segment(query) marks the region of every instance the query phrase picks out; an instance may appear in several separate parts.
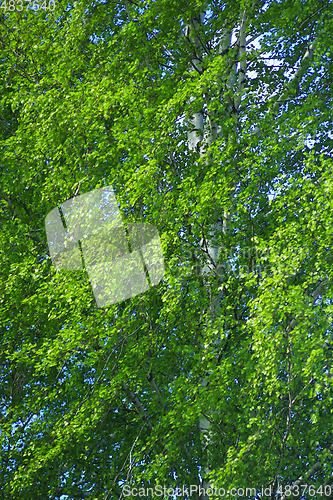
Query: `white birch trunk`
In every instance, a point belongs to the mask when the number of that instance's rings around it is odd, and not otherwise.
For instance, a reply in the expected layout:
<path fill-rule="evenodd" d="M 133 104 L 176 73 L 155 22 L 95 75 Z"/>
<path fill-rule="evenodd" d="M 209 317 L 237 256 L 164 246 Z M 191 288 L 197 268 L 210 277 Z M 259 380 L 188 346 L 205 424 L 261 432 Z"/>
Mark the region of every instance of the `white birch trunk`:
<path fill-rule="evenodd" d="M 212 116 L 207 113 L 205 120 L 203 110 L 201 110 L 191 116 L 189 120 L 188 144 L 189 150 L 198 152 L 204 161 L 208 147 L 218 138 L 219 128 Z M 203 275 L 213 274 L 218 262 L 219 254 L 219 250 L 218 246 L 214 241 L 218 232 L 226 233 L 228 229 L 229 212 L 227 209 L 220 219 L 212 223 L 208 231 L 207 240 L 202 239 L 200 243 L 202 250 L 206 252 L 209 263 L 204 266 L 202 270 Z M 246 67 L 246 12 L 243 12 L 240 23 L 240 27 L 238 43 L 239 47 L 239 68 L 238 77 L 237 100 L 233 104 L 237 111 L 241 101 L 241 97 L 244 87 Z M 204 417 L 199 417 L 199 428 L 201 439 L 202 451 L 207 454 L 208 462 L 202 471 L 203 481 L 203 488 L 206 490 L 211 487 L 210 482 L 206 479 L 211 470 L 209 462 L 210 447 L 213 446 L 210 421 Z M 202 13 L 198 21 L 192 21 L 186 28 L 186 33 L 192 40 L 199 54 L 200 50 L 195 31 L 196 23 L 202 23 L 206 14 Z M 231 43 L 232 32 L 226 30 L 221 39 L 218 52 L 222 53 L 230 47 Z M 211 307 L 211 315 L 213 320 L 217 316 L 220 303 L 220 296 L 212 298 Z M 231 69 L 227 88 L 233 88 L 236 81 L 237 63 Z M 200 61 L 194 58 L 191 63 L 192 71 L 200 71 Z M 207 381 L 203 378 L 201 382 L 203 387 L 207 387 Z M 208 495 L 201 495 L 202 500 L 209 500 Z M 204 344 L 202 347 L 204 351 L 208 346 Z M 216 341 L 218 344 L 221 338 L 217 338 Z M 191 97 L 190 102 L 195 101 Z"/>

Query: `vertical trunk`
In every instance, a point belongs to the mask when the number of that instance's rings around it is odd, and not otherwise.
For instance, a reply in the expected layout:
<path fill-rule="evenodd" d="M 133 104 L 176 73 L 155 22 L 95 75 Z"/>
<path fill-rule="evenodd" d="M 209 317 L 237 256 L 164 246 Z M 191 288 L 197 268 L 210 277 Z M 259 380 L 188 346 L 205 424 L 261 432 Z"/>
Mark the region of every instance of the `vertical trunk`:
<path fill-rule="evenodd" d="M 192 115 L 189 121 L 188 144 L 189 150 L 198 152 L 203 162 L 208 162 L 207 150 L 217 138 L 220 131 L 214 115 L 210 115 L 207 110 L 204 117 L 204 110 L 202 109 Z M 219 258 L 219 249 L 215 238 L 220 231 L 225 235 L 228 230 L 229 208 L 209 227 L 207 237 L 202 239 L 200 243 L 202 249 L 207 252 L 208 262 L 202 269 L 203 275 L 213 274 Z M 244 87 L 246 67 L 246 12 L 244 11 L 241 16 L 238 43 L 239 51 L 238 55 L 239 61 L 237 95 L 234 102 L 230 102 L 229 111 L 236 113 L 241 101 L 241 97 Z M 211 469 L 210 450 L 213 444 L 210 421 L 202 415 L 199 419 L 199 429 L 201 437 L 202 455 L 207 457 L 206 465 L 202 468 L 203 487 L 205 491 L 212 486 L 208 479 Z M 191 21 L 186 28 L 186 32 L 196 49 L 196 55 L 201 55 L 200 45 L 196 33 L 196 27 L 205 19 L 205 13 L 201 13 L 198 19 Z M 231 45 L 232 31 L 226 29 L 221 38 L 219 46 L 219 51 L 222 55 Z M 217 317 L 220 305 L 220 295 L 212 298 L 210 308 L 212 321 Z M 228 91 L 234 87 L 237 75 L 237 64 L 231 64 L 229 80 L 226 86 Z M 201 71 L 201 63 L 198 58 L 194 57 L 191 62 L 192 71 Z M 207 381 L 203 378 L 201 382 L 202 387 L 207 387 Z M 202 500 L 209 500 L 208 495 L 201 495 Z M 209 347 L 204 343 L 202 347 L 203 352 Z M 209 94 L 205 103 L 209 105 Z M 220 338 L 216 338 L 216 343 L 220 343 Z M 191 98 L 189 102 L 193 102 L 195 98 Z"/>
<path fill-rule="evenodd" d="M 206 127 L 204 127 L 204 116 L 203 109 L 190 116 L 189 125 L 190 129 L 188 133 L 188 146 L 190 151 L 197 151 L 202 159 L 205 155 L 206 148 L 216 138 L 217 132 L 216 124 L 210 118 L 206 117 Z M 209 450 L 209 446 L 211 438 L 210 434 L 210 422 L 204 417 L 199 417 L 199 428 L 201 439 L 202 455 L 204 456 Z M 192 19 L 190 23 L 186 28 L 186 33 L 194 44 L 196 51 L 200 49 L 195 30 L 199 23 L 203 22 L 206 13 L 200 13 L 199 19 L 195 20 Z M 201 472 L 203 479 L 203 489 L 209 488 L 209 484 L 205 479 L 208 475 L 210 471 L 208 463 Z M 200 71 L 200 62 L 196 57 L 191 62 L 192 71 Z M 217 256 L 217 248 L 213 247 L 209 247 L 208 252 L 214 263 Z M 210 271 L 210 266 L 206 266 L 203 271 L 204 274 Z M 207 382 L 204 378 L 201 383 L 206 388 Z M 206 496 L 202 494 L 201 499 L 206 500 Z M 201 247 L 205 244 L 201 239 Z M 195 100 L 192 96 L 190 103 Z"/>

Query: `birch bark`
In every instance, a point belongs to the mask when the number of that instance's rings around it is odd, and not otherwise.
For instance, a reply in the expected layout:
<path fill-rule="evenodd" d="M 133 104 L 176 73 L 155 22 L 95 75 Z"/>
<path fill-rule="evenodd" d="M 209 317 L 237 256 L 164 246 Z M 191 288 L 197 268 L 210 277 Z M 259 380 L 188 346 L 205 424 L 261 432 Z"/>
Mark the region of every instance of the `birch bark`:
<path fill-rule="evenodd" d="M 206 109 L 202 108 L 189 118 L 188 147 L 190 151 L 199 153 L 200 160 L 209 165 L 209 148 L 218 137 L 221 129 L 216 122 L 214 114 L 208 112 L 209 94 L 206 94 Z M 219 247 L 216 243 L 218 233 L 227 234 L 230 215 L 230 207 L 227 207 L 223 214 L 209 226 L 206 238 L 202 238 L 200 244 L 201 253 L 206 254 L 207 263 L 202 267 L 202 276 L 215 275 L 219 257 Z M 226 87 L 227 90 L 232 89 L 238 76 L 237 96 L 233 106 L 229 106 L 229 112 L 236 113 L 240 103 L 245 81 L 246 69 L 246 10 L 241 15 L 238 39 L 238 56 L 239 64 L 228 61 L 230 66 L 229 80 Z M 211 471 L 210 460 L 211 449 L 214 445 L 213 441 L 210 421 L 204 416 L 199 416 L 199 430 L 201 438 L 202 455 L 206 457 L 206 463 L 202 471 L 203 480 L 202 486 L 205 492 L 212 486 L 209 477 Z M 197 29 L 204 21 L 206 12 L 202 12 L 197 19 L 192 19 L 186 27 L 186 33 L 192 42 L 197 54 L 201 55 L 201 46 L 198 39 Z M 232 31 L 226 28 L 222 34 L 218 49 L 220 54 L 225 54 L 231 46 L 232 36 Z M 221 294 L 211 298 L 210 311 L 213 323 L 219 313 Z M 194 57 L 191 62 L 192 71 L 201 72 L 201 62 L 198 57 Z M 207 381 L 204 377 L 201 382 L 202 387 L 207 387 Z M 203 353 L 209 346 L 205 342 L 202 346 Z M 221 340 L 219 335 L 213 342 L 219 344 Z M 209 500 L 208 495 L 202 494 L 202 500 Z M 209 282 L 204 279 L 205 286 L 209 288 Z M 195 102 L 195 98 L 191 97 L 190 102 Z"/>

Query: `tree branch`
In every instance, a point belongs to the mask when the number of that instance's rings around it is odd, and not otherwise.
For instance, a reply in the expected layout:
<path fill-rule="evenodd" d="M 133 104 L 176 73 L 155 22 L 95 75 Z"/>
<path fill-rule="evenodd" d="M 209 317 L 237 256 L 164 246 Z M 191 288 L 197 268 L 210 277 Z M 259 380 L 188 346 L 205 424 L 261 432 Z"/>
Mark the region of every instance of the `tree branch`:
<path fill-rule="evenodd" d="M 304 483 L 307 479 L 311 478 L 318 470 L 320 470 L 323 465 L 322 461 L 320 460 L 314 464 L 305 474 L 301 476 L 292 484 L 292 488 L 299 486 Z M 333 444 L 326 450 L 332 452 L 333 452 Z M 281 498 L 281 500 L 285 500 L 287 497 L 285 493 Z"/>

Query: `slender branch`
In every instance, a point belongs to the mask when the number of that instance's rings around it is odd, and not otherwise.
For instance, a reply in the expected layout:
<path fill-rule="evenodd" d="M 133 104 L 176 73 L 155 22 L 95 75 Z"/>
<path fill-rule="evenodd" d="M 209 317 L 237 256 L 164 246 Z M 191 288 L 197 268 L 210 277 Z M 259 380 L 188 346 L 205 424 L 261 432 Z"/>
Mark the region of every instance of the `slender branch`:
<path fill-rule="evenodd" d="M 147 378 L 150 385 L 153 390 L 158 396 L 158 402 L 162 409 L 165 410 L 166 407 L 165 406 L 161 398 L 160 392 L 157 386 L 153 377 L 153 373 L 151 370 L 149 374 L 147 374 Z"/>
<path fill-rule="evenodd" d="M 146 424 L 142 425 L 137 436 L 136 437 L 132 446 L 120 470 L 116 476 L 113 482 L 113 485 L 115 485 L 118 478 L 122 472 L 129 458 L 130 458 L 130 461 L 129 474 L 131 470 L 134 460 L 132 462 L 131 457 L 132 453 L 141 434 L 141 433 L 145 426 L 145 425 Z M 112 487 L 108 492 L 105 498 L 105 500 L 107 500 L 112 491 Z M 119 498 L 123 497 L 122 496 L 122 492 L 120 496 Z"/>
<path fill-rule="evenodd" d="M 296 481 L 294 481 L 292 485 L 292 489 L 303 484 L 306 480 L 310 478 L 319 470 L 320 470 L 323 465 L 322 461 L 320 460 L 319 460 L 303 475 L 299 477 Z M 328 451 L 333 452 L 333 444 L 325 451 Z M 281 500 L 285 500 L 287 497 L 285 493 L 281 498 Z"/>
<path fill-rule="evenodd" d="M 309 305 L 314 305 L 320 294 L 322 288 L 325 282 L 329 281 L 326 277 L 325 279 L 321 280 L 319 284 L 317 286 L 315 290 L 310 297 L 310 300 Z M 301 318 L 301 313 L 291 320 L 285 332 L 287 336 L 295 327 L 297 325 L 296 321 L 300 316 Z"/>
<path fill-rule="evenodd" d="M 4 198 L 7 203 L 9 208 L 12 212 L 14 217 L 16 217 L 22 221 L 25 225 L 26 223 L 23 216 L 16 206 L 15 207 L 12 201 L 6 194 L 2 193 L 3 198 Z M 29 234 L 28 236 L 34 241 L 36 242 L 36 238 L 40 244 L 44 247 L 44 249 L 48 250 L 48 247 L 45 242 L 39 234 L 35 231 L 33 232 L 35 233 L 33 237 Z M 21 203 L 27 214 L 30 218 L 32 221 L 32 217 L 31 215 L 23 203 Z"/>
<path fill-rule="evenodd" d="M 141 417 L 143 421 L 151 431 L 153 427 L 146 412 L 137 395 L 127 387 L 126 386 L 124 382 L 122 384 L 122 388 L 125 393 L 129 399 L 133 402 L 138 413 Z"/>

